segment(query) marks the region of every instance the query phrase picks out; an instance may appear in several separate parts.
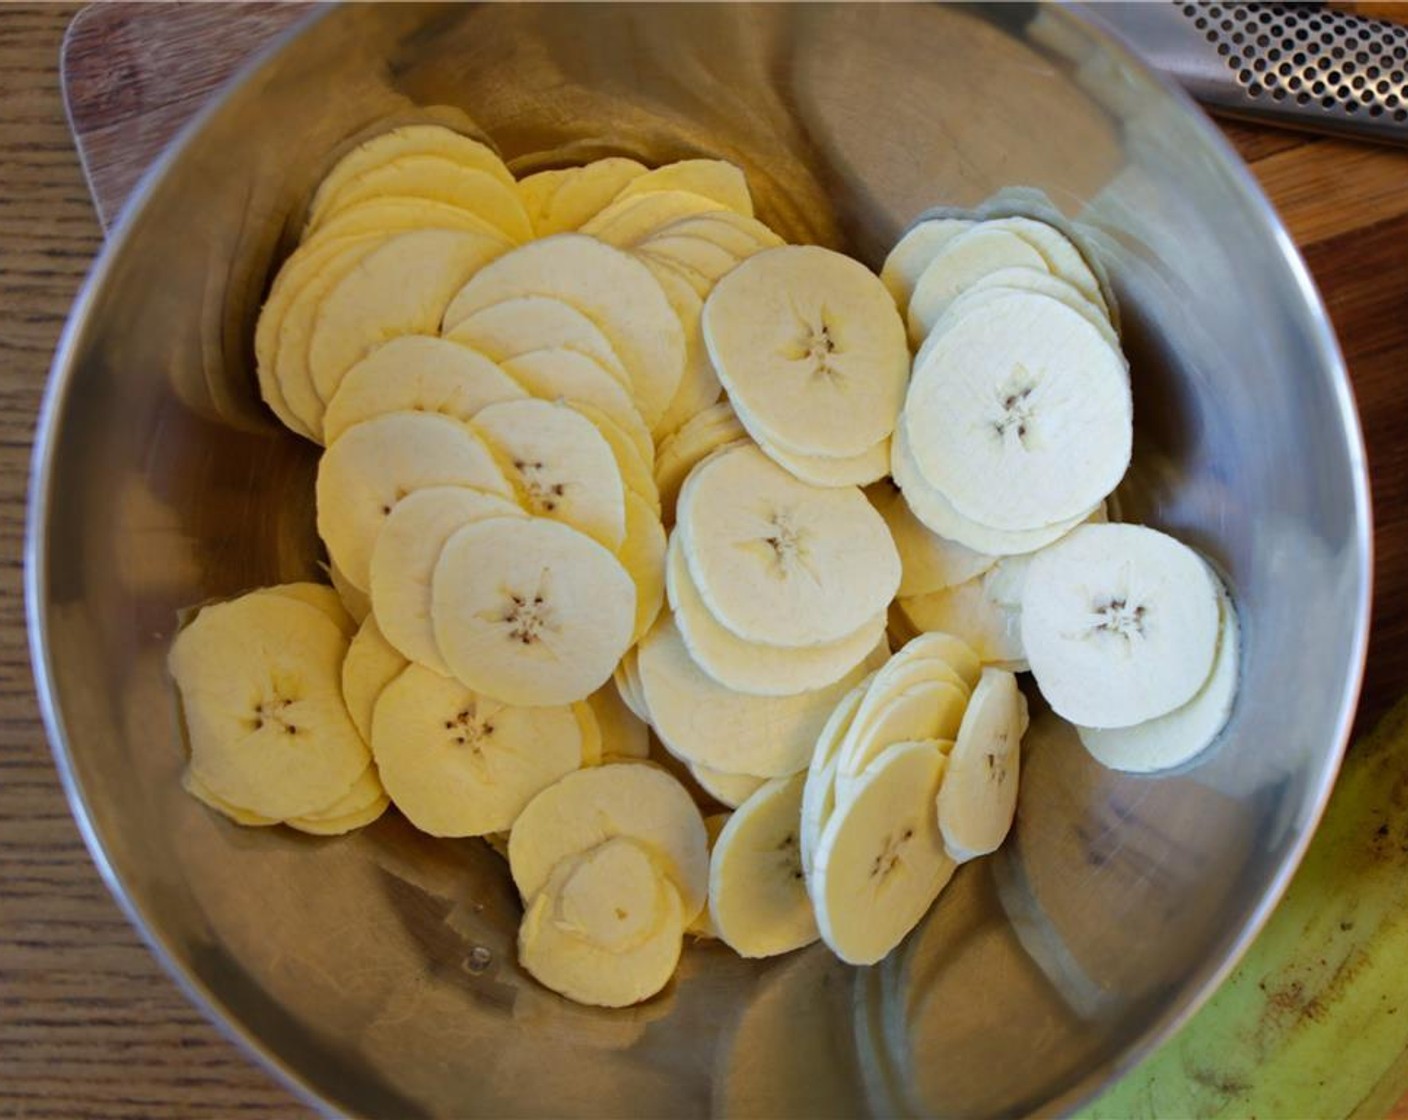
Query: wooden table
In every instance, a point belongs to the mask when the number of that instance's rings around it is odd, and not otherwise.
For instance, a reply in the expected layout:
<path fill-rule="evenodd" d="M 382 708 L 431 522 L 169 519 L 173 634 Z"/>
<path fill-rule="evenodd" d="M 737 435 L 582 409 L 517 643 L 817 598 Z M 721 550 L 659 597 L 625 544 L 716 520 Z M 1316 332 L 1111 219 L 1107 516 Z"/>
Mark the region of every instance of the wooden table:
<path fill-rule="evenodd" d="M 100 882 L 68 813 L 38 716 L 28 661 L 22 592 L 25 497 L 32 433 L 49 363 L 72 298 L 101 242 L 100 232 L 65 121 L 59 86 L 59 46 L 74 5 L 0 8 L 0 1116 L 136 1118 L 307 1114 L 190 1007 L 147 952 Z M 1377 561 L 1375 631 L 1360 724 L 1371 721 L 1408 688 L 1408 354 L 1408 153 L 1236 125 L 1227 130 L 1282 212 L 1324 293 L 1344 345 L 1363 414 L 1375 490 Z M 1408 1099 L 1396 1115 L 1408 1120 Z"/>

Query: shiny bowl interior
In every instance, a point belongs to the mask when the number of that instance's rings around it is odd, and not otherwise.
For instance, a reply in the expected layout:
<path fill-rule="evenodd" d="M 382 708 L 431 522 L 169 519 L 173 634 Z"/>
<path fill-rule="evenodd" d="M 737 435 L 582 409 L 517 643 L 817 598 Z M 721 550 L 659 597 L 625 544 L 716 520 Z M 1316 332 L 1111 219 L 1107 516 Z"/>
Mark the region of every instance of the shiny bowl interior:
<path fill-rule="evenodd" d="M 193 999 L 296 1088 L 333 1111 L 394 1116 L 640 1116 L 1009 1115 L 1070 1110 L 1190 1012 L 1265 917 L 1293 868 L 1331 785 L 1358 686 L 1367 619 L 1369 518 L 1361 443 L 1342 364 L 1319 300 L 1281 225 L 1234 156 L 1192 107 L 1071 10 L 1026 6 L 863 5 L 620 5 L 352 6 L 316 16 L 245 73 L 145 180 L 80 299 L 56 362 L 35 456 L 28 573 L 35 664 L 57 759 L 91 851 L 127 912 Z M 433 105 L 458 106 L 520 171 L 618 153 L 653 161 L 710 153 L 744 165 L 767 219 L 788 237 L 843 248 L 874 266 L 914 217 L 935 206 L 1033 212 L 1063 221 L 1102 261 L 1121 306 L 1138 416 L 1135 463 L 1119 496 L 1125 513 L 1170 529 L 1208 553 L 1228 578 L 1240 605 L 1246 654 L 1240 703 L 1223 743 L 1186 773 L 1126 778 L 1093 765 L 1061 722 L 1041 716 L 1030 735 L 1016 834 L 997 856 L 964 868 L 927 921 L 880 967 L 851 970 L 817 947 L 768 962 L 747 962 L 714 945 L 689 950 L 673 987 L 646 1006 L 610 1014 L 570 1005 L 535 985 L 514 963 L 517 902 L 502 863 L 483 843 L 431 841 L 391 813 L 363 833 L 336 840 L 230 826 L 180 791 L 182 751 L 162 660 L 180 608 L 217 595 L 320 574 L 311 507 L 315 450 L 280 429 L 257 401 L 250 341 L 257 307 L 311 189 L 340 145 Z"/>

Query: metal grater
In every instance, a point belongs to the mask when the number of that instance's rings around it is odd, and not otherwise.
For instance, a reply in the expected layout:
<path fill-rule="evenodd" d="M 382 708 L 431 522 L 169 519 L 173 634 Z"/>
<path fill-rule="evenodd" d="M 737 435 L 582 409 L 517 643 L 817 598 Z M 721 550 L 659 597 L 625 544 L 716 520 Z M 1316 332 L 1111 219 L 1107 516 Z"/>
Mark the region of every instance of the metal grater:
<path fill-rule="evenodd" d="M 1146 3 L 1099 3 L 1082 5 L 1082 10 L 1120 35 L 1153 65 L 1175 79 L 1210 110 L 1232 116 L 1408 146 L 1408 27 L 1330 10 L 1316 3 L 1266 3 L 1226 4 L 1157 0 Z"/>

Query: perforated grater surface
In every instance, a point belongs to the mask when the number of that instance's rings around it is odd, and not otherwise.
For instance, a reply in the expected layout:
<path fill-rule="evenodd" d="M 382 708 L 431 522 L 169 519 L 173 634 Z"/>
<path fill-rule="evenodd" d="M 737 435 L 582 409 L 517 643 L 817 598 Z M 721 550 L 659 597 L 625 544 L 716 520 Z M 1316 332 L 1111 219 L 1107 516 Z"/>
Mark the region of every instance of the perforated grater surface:
<path fill-rule="evenodd" d="M 1082 9 L 1126 39 L 1146 60 L 1180 82 L 1193 96 L 1214 112 L 1408 146 L 1408 27 L 1330 10 L 1318 4 L 1219 4 L 1156 0 L 1146 3 L 1087 4 Z"/>

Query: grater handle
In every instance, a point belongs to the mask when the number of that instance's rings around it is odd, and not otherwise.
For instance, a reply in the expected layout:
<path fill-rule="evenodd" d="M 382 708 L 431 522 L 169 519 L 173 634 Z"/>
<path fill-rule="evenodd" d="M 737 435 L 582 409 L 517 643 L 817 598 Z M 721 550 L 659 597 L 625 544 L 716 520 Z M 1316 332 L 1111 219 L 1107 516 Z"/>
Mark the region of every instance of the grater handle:
<path fill-rule="evenodd" d="M 1270 3 L 1194 3 L 1187 0 L 1080 4 L 1082 12 L 1126 40 L 1146 61 L 1180 83 L 1209 110 L 1227 116 L 1408 147 L 1408 27 L 1312 4 Z"/>

